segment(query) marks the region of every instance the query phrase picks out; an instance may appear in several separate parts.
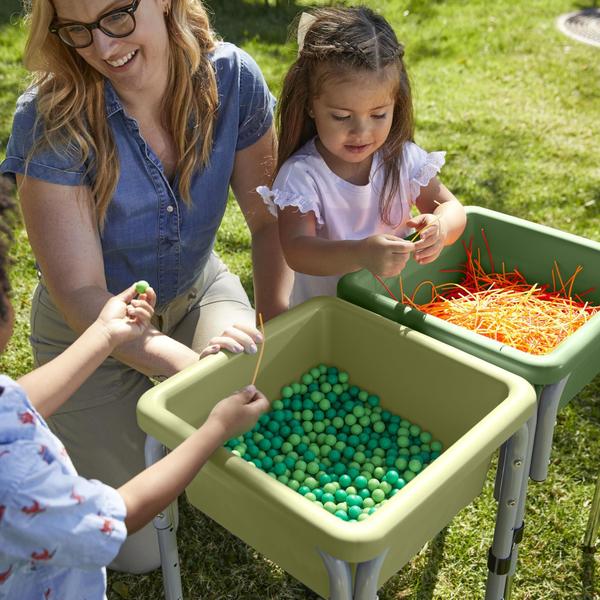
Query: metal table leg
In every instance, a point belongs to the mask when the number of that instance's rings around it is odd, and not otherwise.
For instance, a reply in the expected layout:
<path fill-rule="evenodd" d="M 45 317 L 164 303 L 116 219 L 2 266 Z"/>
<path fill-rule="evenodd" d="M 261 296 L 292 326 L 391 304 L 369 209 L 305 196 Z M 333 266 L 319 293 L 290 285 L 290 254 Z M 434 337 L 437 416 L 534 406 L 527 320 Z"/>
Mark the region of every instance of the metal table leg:
<path fill-rule="evenodd" d="M 568 375 L 556 383 L 547 385 L 543 389 L 539 401 L 536 431 L 530 475 L 534 481 L 544 481 L 547 477 L 548 468 L 552 446 L 552 442 L 560 398 L 568 379 Z"/>
<path fill-rule="evenodd" d="M 356 570 L 353 600 L 377 600 L 378 579 L 381 568 L 388 551 L 387 548 L 383 553 L 374 559 L 358 564 Z"/>
<path fill-rule="evenodd" d="M 319 550 L 318 551 L 325 565 L 329 575 L 329 585 L 330 591 L 329 600 L 352 600 L 352 575 L 350 565 L 345 561 L 336 558 L 323 551 Z"/>
<path fill-rule="evenodd" d="M 485 600 L 503 600 L 506 577 L 510 567 L 515 525 L 522 484 L 524 479 L 525 465 L 527 457 L 529 434 L 528 425 L 522 425 L 520 429 L 508 440 L 505 452 L 498 510 L 492 546 L 489 551 L 488 560 L 488 567 L 489 571 L 486 587 Z"/>
<path fill-rule="evenodd" d="M 166 600 L 183 600 L 177 542 L 175 530 L 177 518 L 177 502 L 176 500 L 161 513 L 154 518 L 153 523 L 157 531 L 163 579 L 163 586 Z M 147 436 L 145 446 L 145 460 L 147 468 L 166 455 L 166 448 L 152 436 Z"/>
<path fill-rule="evenodd" d="M 528 437 L 527 452 L 524 466 L 522 483 L 517 507 L 517 511 L 515 523 L 515 529 L 513 537 L 513 545 L 511 555 L 511 562 L 505 585 L 504 596 L 504 600 L 510 600 L 512 593 L 512 588 L 517 565 L 519 545 L 523 537 L 524 527 L 524 518 L 526 507 L 526 497 L 533 452 L 537 420 L 537 414 L 535 414 L 527 421 Z"/>
<path fill-rule="evenodd" d="M 592 505 L 587 528 L 584 539 L 584 551 L 589 552 L 594 552 L 596 549 L 595 543 L 600 523 L 600 474 L 599 474 L 592 503 Z"/>

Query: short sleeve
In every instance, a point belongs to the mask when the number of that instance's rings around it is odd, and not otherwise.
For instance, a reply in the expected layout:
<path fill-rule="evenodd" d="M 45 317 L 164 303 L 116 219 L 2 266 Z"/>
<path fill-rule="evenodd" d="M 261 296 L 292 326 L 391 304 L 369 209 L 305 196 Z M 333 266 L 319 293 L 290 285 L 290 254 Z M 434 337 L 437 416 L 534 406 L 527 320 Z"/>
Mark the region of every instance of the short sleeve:
<path fill-rule="evenodd" d="M 273 215 L 277 216 L 277 208 L 282 209 L 292 205 L 297 208 L 303 213 L 314 212 L 316 220 L 319 226 L 324 226 L 324 221 L 322 215 L 320 195 L 315 181 L 307 165 L 302 160 L 297 160 L 292 158 L 283 165 L 278 174 L 271 189 L 265 186 L 258 187 L 257 191 Z"/>
<path fill-rule="evenodd" d="M 428 185 L 430 181 L 441 169 L 445 162 L 445 152 L 439 151 L 429 153 L 414 143 L 410 142 L 405 144 L 403 151 L 403 159 L 406 166 L 408 176 L 410 193 L 410 203 L 413 205 L 420 194 L 420 188 Z"/>
<path fill-rule="evenodd" d="M 37 96 L 34 90 L 27 91 L 18 99 L 13 121 L 11 133 L 6 150 L 6 158 L 0 165 L 0 173 L 15 178 L 15 174 L 26 174 L 31 177 L 53 183 L 67 185 L 85 185 L 85 168 L 80 153 L 74 144 L 64 144 L 59 147 L 53 148 L 47 146 L 35 151 L 30 158 L 30 154 L 35 145 L 41 138 L 43 127 L 42 123 L 37 120 Z"/>
<path fill-rule="evenodd" d="M 273 121 L 273 109 L 276 101 L 269 90 L 263 75 L 254 59 L 246 52 L 238 49 L 240 56 L 240 87 L 238 140 L 235 150 L 240 150 L 250 146 L 257 141 L 267 132 Z"/>
<path fill-rule="evenodd" d="M 0 496 L 3 513 L 0 523 L 0 536 L 3 554 L 25 561 L 32 561 L 51 566 L 87 568 L 106 566 L 115 558 L 127 534 L 124 522 L 126 511 L 124 501 L 117 491 L 95 480 L 88 480 L 66 471 L 56 459 L 50 462 L 45 461 L 44 448 L 30 440 L 21 440 L 11 446 L 10 452 L 2 457 L 3 472 L 0 477 L 3 492 Z M 10 473 L 11 477 L 7 480 L 5 473 Z"/>

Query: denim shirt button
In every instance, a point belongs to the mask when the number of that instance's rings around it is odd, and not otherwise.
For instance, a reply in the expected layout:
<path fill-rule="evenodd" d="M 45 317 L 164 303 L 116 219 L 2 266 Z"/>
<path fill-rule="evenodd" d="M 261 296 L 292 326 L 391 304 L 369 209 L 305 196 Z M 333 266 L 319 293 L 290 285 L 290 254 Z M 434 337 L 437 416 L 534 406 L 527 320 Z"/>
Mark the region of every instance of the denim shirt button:
<path fill-rule="evenodd" d="M 172 205 L 168 205 L 166 209 L 168 213 L 172 213 L 174 211 L 174 207 Z"/>

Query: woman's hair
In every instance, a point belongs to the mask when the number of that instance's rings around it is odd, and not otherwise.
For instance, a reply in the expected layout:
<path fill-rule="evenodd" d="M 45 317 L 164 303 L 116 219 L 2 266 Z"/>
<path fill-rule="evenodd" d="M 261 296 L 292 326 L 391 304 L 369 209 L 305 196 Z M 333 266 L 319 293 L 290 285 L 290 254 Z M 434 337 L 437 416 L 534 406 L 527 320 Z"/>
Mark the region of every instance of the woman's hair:
<path fill-rule="evenodd" d="M 392 124 L 388 137 L 381 148 L 382 164 L 384 171 L 384 192 L 380 201 L 380 214 L 383 221 L 390 224 L 392 199 L 399 189 L 402 151 L 405 142 L 413 139 L 414 123 L 410 85 L 403 61 L 404 50 L 388 22 L 381 16 L 366 7 L 318 9 L 310 13 L 313 20 L 309 25 L 297 58 L 285 77 L 277 111 L 279 130 L 277 172 L 288 158 L 317 133 L 314 122 L 308 114 L 311 100 L 319 95 L 325 81 L 342 79 L 350 75 L 366 71 L 387 74 L 390 70 L 397 81 Z"/>
<path fill-rule="evenodd" d="M 6 322 L 9 307 L 8 300 L 11 290 L 10 280 L 8 274 L 8 268 L 12 262 L 9 255 L 10 246 L 13 240 L 13 227 L 16 216 L 15 204 L 12 193 L 14 186 L 6 176 L 0 176 L 0 321 Z"/>
<path fill-rule="evenodd" d="M 28 161 L 41 147 L 48 146 L 71 152 L 83 163 L 90 157 L 86 173 L 92 177 L 92 190 L 97 220 L 101 228 L 119 177 L 119 163 L 116 146 L 106 115 L 103 77 L 73 49 L 47 30 L 56 13 L 50 0 L 26 0 L 29 31 L 24 54 L 24 64 L 33 74 L 33 86 L 37 87 L 37 101 L 38 121 L 42 126 L 42 136 L 31 152 Z M 168 83 L 163 102 L 164 125 L 171 134 L 176 145 L 180 192 L 185 202 L 191 203 L 190 190 L 192 176 L 196 168 L 207 166 L 212 148 L 214 123 L 218 104 L 218 95 L 215 75 L 208 53 L 215 48 L 216 38 L 201 0 L 171 0 L 170 10 L 165 16 L 170 46 Z"/>

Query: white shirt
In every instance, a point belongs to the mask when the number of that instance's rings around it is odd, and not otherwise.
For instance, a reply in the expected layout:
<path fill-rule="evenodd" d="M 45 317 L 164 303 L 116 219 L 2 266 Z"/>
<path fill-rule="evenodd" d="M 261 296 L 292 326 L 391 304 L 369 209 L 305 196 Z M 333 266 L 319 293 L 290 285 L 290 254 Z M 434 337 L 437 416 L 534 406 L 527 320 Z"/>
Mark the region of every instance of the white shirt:
<path fill-rule="evenodd" d="M 295 205 L 302 213 L 313 211 L 317 224 L 316 234 L 319 238 L 331 240 L 356 240 L 379 234 L 392 234 L 399 237 L 406 237 L 411 231 L 405 224 L 411 217 L 410 210 L 418 197 L 422 186 L 426 186 L 444 164 L 445 152 L 428 153 L 412 142 L 405 143 L 400 169 L 399 189 L 391 204 L 390 220 L 394 225 L 385 224 L 380 218 L 380 199 L 382 194 L 384 174 L 379 153 L 374 154 L 369 180 L 366 185 L 355 185 L 344 180 L 331 171 L 317 149 L 314 137 L 286 161 L 275 179 L 272 190 L 262 185 L 257 189 L 272 213 L 277 215 L 277 209 Z M 342 275 L 316 276 L 296 272 L 293 289 L 290 298 L 290 307 L 320 295 L 335 296 L 337 283 Z"/>

